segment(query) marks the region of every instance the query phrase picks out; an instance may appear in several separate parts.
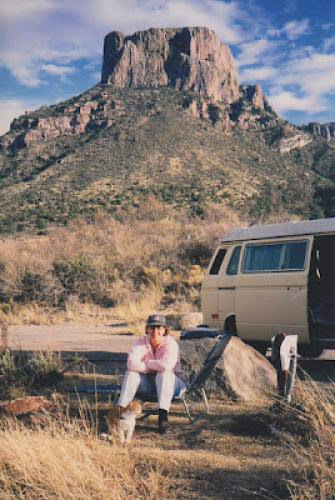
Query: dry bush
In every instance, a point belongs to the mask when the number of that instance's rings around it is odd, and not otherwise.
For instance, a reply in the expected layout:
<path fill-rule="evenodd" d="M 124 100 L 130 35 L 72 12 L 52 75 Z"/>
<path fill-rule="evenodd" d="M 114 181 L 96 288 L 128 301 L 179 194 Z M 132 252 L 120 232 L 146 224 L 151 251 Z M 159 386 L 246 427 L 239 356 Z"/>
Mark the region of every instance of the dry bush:
<path fill-rule="evenodd" d="M 301 424 L 305 426 L 307 441 L 302 443 L 292 442 L 291 451 L 293 455 L 292 466 L 292 478 L 288 485 L 293 498 L 311 500 L 317 498 L 322 500 L 333 499 L 335 490 L 335 403 L 334 396 L 335 384 L 326 390 L 318 384 L 310 380 L 306 384 L 299 383 L 297 389 L 297 399 L 299 403 L 296 407 L 296 419 L 300 419 Z"/>
<path fill-rule="evenodd" d="M 2 498 L 25 498 L 38 499 L 45 498 L 102 499 L 149 498 L 147 499 L 174 497 L 167 494 L 169 486 L 169 478 L 165 477 L 151 465 L 142 460 L 140 471 L 131 448 L 124 448 L 99 440 L 90 429 L 74 423 L 65 425 L 51 420 L 47 428 L 27 428 L 16 422 L 6 422 L 0 430 L 0 485 Z"/>
<path fill-rule="evenodd" d="M 65 367 L 59 354 L 54 352 L 38 352 L 30 353 L 23 351 L 11 351 L 10 349 L 0 350 L 0 373 L 1 379 L 0 398 L 8 398 L 12 393 L 15 388 L 19 388 L 23 393 L 39 389 L 44 386 L 52 385 L 62 380 Z"/>
<path fill-rule="evenodd" d="M 65 306 L 70 297 L 76 296 L 81 301 L 90 301 L 103 306 L 128 306 L 133 303 L 138 310 L 141 301 L 148 302 L 155 296 L 155 309 L 162 303 L 166 305 L 179 300 L 197 304 L 200 278 L 204 268 L 207 264 L 217 243 L 231 226 L 242 225 L 237 215 L 230 210 L 217 205 L 210 206 L 207 219 L 192 219 L 183 211 L 167 210 L 166 206 L 153 198 L 132 212 L 119 211 L 114 218 L 101 214 L 97 215 L 93 224 L 77 219 L 70 226 L 50 229 L 48 236 L 9 238 L 0 242 L 0 310 L 6 314 L 15 311 L 16 304 L 31 304 L 36 303 L 46 306 Z M 194 266 L 200 266 L 196 273 Z"/>

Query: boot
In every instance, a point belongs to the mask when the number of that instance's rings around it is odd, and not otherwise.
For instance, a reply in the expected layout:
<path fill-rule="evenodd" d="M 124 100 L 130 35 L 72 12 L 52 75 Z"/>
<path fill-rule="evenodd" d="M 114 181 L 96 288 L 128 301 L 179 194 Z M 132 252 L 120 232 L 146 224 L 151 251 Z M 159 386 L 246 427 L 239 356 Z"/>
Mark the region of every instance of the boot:
<path fill-rule="evenodd" d="M 158 424 L 158 430 L 160 434 L 165 434 L 169 426 L 168 421 L 168 413 L 167 411 L 163 409 L 159 409 Z"/>

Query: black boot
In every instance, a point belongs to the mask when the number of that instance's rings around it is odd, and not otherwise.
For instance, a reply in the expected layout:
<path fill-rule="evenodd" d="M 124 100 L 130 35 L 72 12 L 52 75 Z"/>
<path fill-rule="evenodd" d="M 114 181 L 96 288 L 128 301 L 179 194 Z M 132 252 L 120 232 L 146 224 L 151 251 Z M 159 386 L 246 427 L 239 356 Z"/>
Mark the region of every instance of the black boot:
<path fill-rule="evenodd" d="M 158 427 L 159 433 L 164 434 L 165 434 L 167 430 L 169 425 L 168 422 L 168 413 L 167 411 L 163 409 L 159 409 Z"/>

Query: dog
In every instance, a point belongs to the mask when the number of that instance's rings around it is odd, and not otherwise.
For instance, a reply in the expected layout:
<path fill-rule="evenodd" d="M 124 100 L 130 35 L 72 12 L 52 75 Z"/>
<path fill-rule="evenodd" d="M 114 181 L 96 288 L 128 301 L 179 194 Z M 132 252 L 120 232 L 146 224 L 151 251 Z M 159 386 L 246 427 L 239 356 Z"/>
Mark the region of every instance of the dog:
<path fill-rule="evenodd" d="M 108 425 L 110 430 L 116 431 L 119 437 L 121 444 L 127 444 L 131 441 L 135 427 L 136 423 L 136 419 L 141 415 L 142 411 L 141 404 L 137 401 L 132 401 L 125 407 L 115 406 L 111 408 L 106 418 Z"/>

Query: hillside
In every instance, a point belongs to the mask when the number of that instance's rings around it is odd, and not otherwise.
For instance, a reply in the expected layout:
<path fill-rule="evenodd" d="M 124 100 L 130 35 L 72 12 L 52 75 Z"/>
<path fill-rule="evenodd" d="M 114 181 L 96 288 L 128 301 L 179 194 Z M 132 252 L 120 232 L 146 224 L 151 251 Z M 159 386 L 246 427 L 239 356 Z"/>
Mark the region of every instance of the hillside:
<path fill-rule="evenodd" d="M 212 203 L 222 204 L 254 222 L 272 214 L 289 214 L 308 218 L 334 215 L 335 144 L 317 136 L 313 136 L 280 119 L 272 109 L 259 86 L 238 86 L 233 62 L 229 49 L 222 44 L 217 57 L 218 43 L 214 33 L 204 28 L 185 28 L 181 30 L 164 30 L 165 41 L 164 50 L 156 45 L 158 34 L 161 41 L 162 30 L 149 30 L 124 39 L 115 31 L 106 37 L 103 76 L 105 82 L 70 100 L 26 114 L 13 121 L 10 131 L 0 139 L 0 221 L 2 233 L 37 229 L 44 230 L 48 224 L 64 224 L 80 214 L 89 220 L 98 210 L 113 214 L 121 208 L 134 211 L 150 194 L 170 207 L 186 207 L 192 215 L 202 216 L 209 212 Z M 127 51 L 137 51 L 134 64 Z M 191 53 L 196 42 L 198 46 L 196 57 Z M 156 61 L 166 53 L 164 62 Z M 114 50 L 111 63 L 110 50 Z"/>

